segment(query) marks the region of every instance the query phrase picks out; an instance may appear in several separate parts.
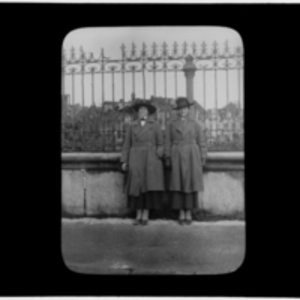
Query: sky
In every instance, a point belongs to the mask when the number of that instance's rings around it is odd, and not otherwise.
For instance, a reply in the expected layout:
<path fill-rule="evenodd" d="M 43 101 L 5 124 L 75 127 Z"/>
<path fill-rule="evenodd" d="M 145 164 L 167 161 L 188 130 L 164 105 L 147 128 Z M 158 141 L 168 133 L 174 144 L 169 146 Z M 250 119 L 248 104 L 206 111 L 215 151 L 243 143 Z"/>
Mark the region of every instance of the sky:
<path fill-rule="evenodd" d="M 227 40 L 231 52 L 238 46 L 242 47 L 244 53 L 242 38 L 236 30 L 224 27 L 205 27 L 201 26 L 195 27 L 188 26 L 172 27 L 119 27 L 81 28 L 75 29 L 68 34 L 63 41 L 62 48 L 66 50 L 67 55 L 69 58 L 71 46 L 74 46 L 76 55 L 79 55 L 79 48 L 82 47 L 86 53 L 93 53 L 94 57 L 99 57 L 102 47 L 105 55 L 111 59 L 121 59 L 121 45 L 124 44 L 128 55 L 131 51 L 132 43 L 136 45 L 137 52 L 139 55 L 143 44 L 145 42 L 148 53 L 152 52 L 152 45 L 155 41 L 158 47 L 158 53 L 160 53 L 164 42 L 167 43 L 169 52 L 173 49 L 174 42 L 177 42 L 179 51 L 182 52 L 183 43 L 188 42 L 188 53 L 191 53 L 191 44 L 195 42 L 199 53 L 201 43 L 206 41 L 208 54 L 212 49 L 212 45 L 215 40 L 218 44 L 218 48 L 223 53 L 225 44 Z M 217 71 L 217 78 L 218 84 L 217 93 L 217 104 L 218 108 L 223 107 L 228 101 L 236 103 L 238 100 L 238 74 L 237 70 L 230 70 L 228 73 L 228 80 L 229 92 L 227 95 L 226 84 L 226 78 L 225 71 Z M 203 71 L 197 71 L 194 80 L 194 99 L 207 109 L 215 107 L 216 103 L 215 104 L 214 71 L 206 71 L 205 102 L 204 104 Z M 85 75 L 84 80 L 84 97 L 85 105 L 90 105 L 92 101 L 91 83 L 92 85 L 91 75 Z M 101 105 L 102 101 L 101 74 L 95 74 L 94 96 L 96 105 Z M 175 76 L 173 72 L 167 73 L 167 98 L 175 98 Z M 105 74 L 105 100 L 110 102 L 113 98 L 112 83 L 112 74 Z M 177 79 L 177 97 L 186 95 L 186 85 L 183 71 L 179 72 Z M 130 100 L 133 89 L 132 75 L 129 72 L 125 77 L 125 101 Z M 75 103 L 82 103 L 81 74 L 75 77 L 75 92 L 74 99 Z M 121 74 L 115 74 L 115 89 L 114 91 L 115 101 L 119 101 L 122 97 L 122 85 Z M 147 72 L 145 76 L 146 82 L 146 98 L 148 99 L 154 94 L 153 87 L 153 73 Z M 164 97 L 164 80 L 163 73 L 157 73 L 156 80 L 156 95 Z M 136 97 L 142 98 L 143 94 L 142 73 L 137 73 L 135 79 L 135 91 Z M 72 96 L 71 76 L 65 76 L 65 93 Z M 243 107 L 244 90 L 243 83 L 243 70 L 240 71 L 240 100 Z"/>

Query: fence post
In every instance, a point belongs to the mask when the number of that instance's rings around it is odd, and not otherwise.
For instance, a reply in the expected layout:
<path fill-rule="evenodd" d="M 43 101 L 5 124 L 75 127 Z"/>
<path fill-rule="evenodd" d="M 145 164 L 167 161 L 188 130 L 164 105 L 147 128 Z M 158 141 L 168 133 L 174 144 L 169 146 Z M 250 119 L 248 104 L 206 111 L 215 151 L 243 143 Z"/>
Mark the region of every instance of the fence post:
<path fill-rule="evenodd" d="M 185 75 L 186 79 L 186 97 L 188 98 L 189 102 L 193 102 L 194 100 L 194 88 L 193 81 L 195 74 L 197 68 L 193 61 L 194 60 L 192 55 L 189 54 L 185 59 L 185 64 L 183 67 L 183 71 Z M 191 108 L 191 116 L 194 116 L 195 114 L 195 110 L 193 106 Z"/>

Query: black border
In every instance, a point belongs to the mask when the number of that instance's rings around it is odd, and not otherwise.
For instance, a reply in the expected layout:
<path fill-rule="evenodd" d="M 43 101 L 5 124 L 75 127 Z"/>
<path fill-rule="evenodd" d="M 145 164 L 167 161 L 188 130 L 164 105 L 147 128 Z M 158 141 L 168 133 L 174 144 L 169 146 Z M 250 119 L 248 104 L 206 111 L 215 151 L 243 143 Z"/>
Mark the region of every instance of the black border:
<path fill-rule="evenodd" d="M 276 114 L 283 119 L 282 106 L 278 109 L 277 103 L 283 103 L 288 96 L 283 76 L 290 71 L 288 63 L 280 63 L 279 57 L 290 59 L 293 52 L 287 51 L 295 42 L 298 31 L 298 5 L 258 4 L 28 4 L 1 4 L 1 11 L 4 17 L 0 21 L 3 29 L 4 47 L 10 59 L 3 56 L 3 65 L 7 64 L 6 83 L 10 84 L 7 96 L 18 119 L 14 124 L 12 143 L 6 148 L 17 151 L 14 155 L 16 182 L 11 176 L 10 181 L 18 185 L 13 188 L 13 207 L 5 210 L 3 218 L 5 243 L 1 250 L 1 256 L 4 262 L 1 294 L 15 296 L 195 296 L 295 297 L 299 294 L 293 270 L 299 270 L 299 260 L 295 245 L 295 227 L 289 226 L 289 232 L 283 225 L 287 219 L 291 225 L 291 211 L 287 217 L 284 213 L 278 177 L 273 170 L 279 172 L 280 167 L 274 168 L 273 148 L 282 155 L 282 138 L 273 122 L 267 123 L 266 116 L 272 118 Z M 245 176 L 247 232 L 246 261 L 239 270 L 228 275 L 196 276 L 102 276 L 74 274 L 66 269 L 62 261 L 60 245 L 61 195 L 60 134 L 60 65 L 62 41 L 68 32 L 77 28 L 101 26 L 144 26 L 148 25 L 224 26 L 237 30 L 243 39 L 245 54 L 245 92 L 246 172 Z M 46 166 L 47 174 L 40 173 Z M 268 155 L 261 155 L 262 149 Z M 19 220 L 12 224 L 11 219 Z M 18 82 L 10 80 L 15 77 Z M 260 169 L 268 170 L 267 174 Z"/>

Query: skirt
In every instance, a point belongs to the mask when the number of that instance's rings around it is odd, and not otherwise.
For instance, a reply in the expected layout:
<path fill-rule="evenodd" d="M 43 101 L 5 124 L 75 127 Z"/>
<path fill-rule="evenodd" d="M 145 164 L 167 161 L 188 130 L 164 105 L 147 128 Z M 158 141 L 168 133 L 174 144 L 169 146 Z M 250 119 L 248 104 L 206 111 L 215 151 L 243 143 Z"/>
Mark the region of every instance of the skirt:
<path fill-rule="evenodd" d="M 164 192 L 156 191 L 148 191 L 150 192 L 142 193 L 137 197 L 133 196 L 128 196 L 128 200 L 127 205 L 129 209 L 136 209 L 134 210 L 141 209 L 151 209 L 158 210 L 163 209 L 164 206 L 165 196 Z"/>
<path fill-rule="evenodd" d="M 171 208 L 174 209 L 186 209 L 190 210 L 193 209 L 197 209 L 199 208 L 198 201 L 198 192 L 185 193 L 181 192 L 171 192 L 170 190 L 171 204 Z"/>

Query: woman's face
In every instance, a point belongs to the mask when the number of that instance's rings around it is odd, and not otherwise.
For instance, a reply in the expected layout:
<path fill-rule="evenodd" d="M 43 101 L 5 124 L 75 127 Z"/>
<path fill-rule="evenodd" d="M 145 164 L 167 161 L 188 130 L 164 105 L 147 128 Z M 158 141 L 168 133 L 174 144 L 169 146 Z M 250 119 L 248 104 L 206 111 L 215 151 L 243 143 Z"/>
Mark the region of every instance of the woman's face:
<path fill-rule="evenodd" d="M 146 118 L 147 118 L 148 114 L 148 109 L 146 107 L 142 106 L 143 107 L 140 107 L 138 111 L 138 115 L 139 119 Z"/>
<path fill-rule="evenodd" d="M 178 112 L 179 116 L 182 117 L 186 117 L 189 111 L 189 108 L 187 107 L 185 107 L 178 110 Z"/>

